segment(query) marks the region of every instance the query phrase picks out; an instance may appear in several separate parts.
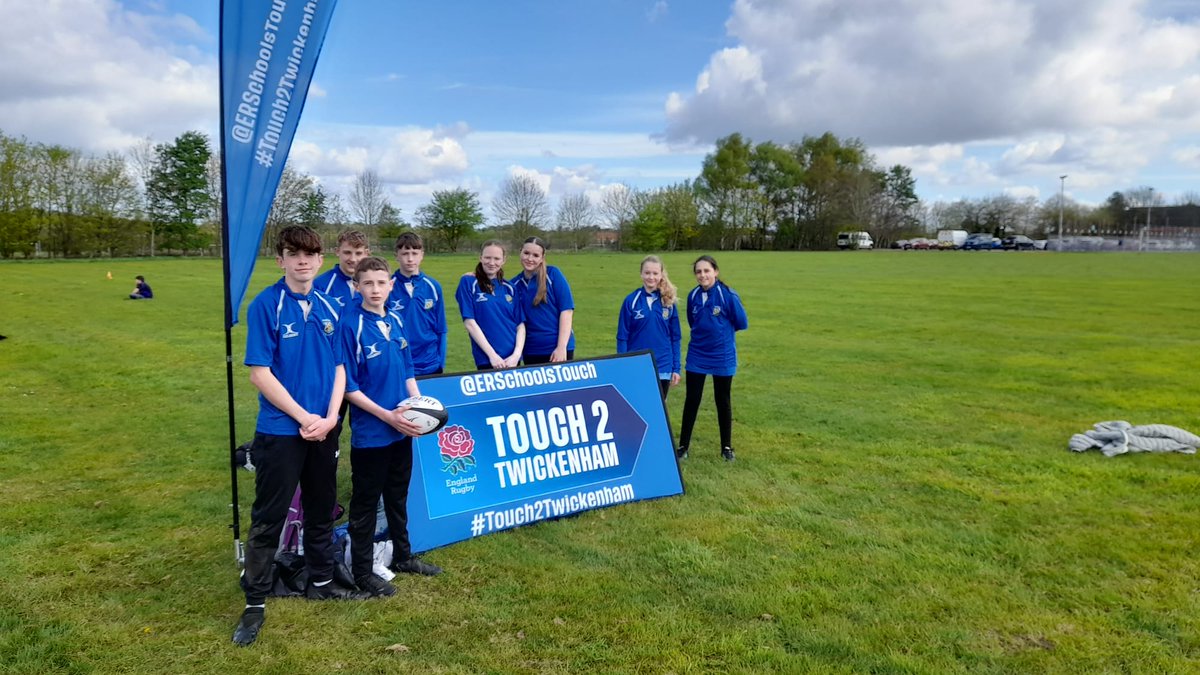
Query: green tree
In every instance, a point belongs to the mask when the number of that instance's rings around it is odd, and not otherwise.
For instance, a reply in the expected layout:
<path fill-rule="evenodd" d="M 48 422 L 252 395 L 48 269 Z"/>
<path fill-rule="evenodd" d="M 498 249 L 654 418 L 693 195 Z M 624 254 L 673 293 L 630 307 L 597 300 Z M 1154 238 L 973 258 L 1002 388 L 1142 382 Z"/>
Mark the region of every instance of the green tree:
<path fill-rule="evenodd" d="M 80 211 L 86 222 L 82 232 L 83 248 L 96 255 L 112 255 L 137 252 L 142 232 L 141 224 L 132 217 L 136 214 L 138 198 L 135 179 L 123 157 L 115 153 L 110 153 L 102 157 L 86 159 L 83 170 L 84 190 Z"/>
<path fill-rule="evenodd" d="M 643 193 L 643 198 L 636 215 L 629 227 L 628 233 L 624 242 L 625 248 L 636 251 L 654 251 L 663 249 L 667 240 L 667 225 L 662 193 L 657 191 L 652 193 Z"/>
<path fill-rule="evenodd" d="M 694 185 L 688 180 L 681 183 L 669 186 L 658 191 L 657 198 L 661 203 L 665 240 L 663 245 L 667 251 L 678 250 L 693 240 L 698 232 L 699 222 L 699 203 Z"/>
<path fill-rule="evenodd" d="M 60 146 L 49 146 L 39 145 L 37 154 L 36 185 L 36 207 L 40 222 L 43 245 L 52 254 L 70 256 L 78 254 L 82 243 L 79 230 L 83 190 L 83 157 L 77 150 Z"/>
<path fill-rule="evenodd" d="M 803 171 L 797 194 L 797 229 L 795 243 L 798 248 L 825 249 L 834 247 L 837 231 L 844 227 L 857 226 L 850 207 L 863 171 L 870 169 L 871 159 L 862 142 L 857 139 L 840 140 L 834 134 L 827 132 L 819 137 L 806 137 L 790 148 Z"/>
<path fill-rule="evenodd" d="M 727 246 L 738 247 L 742 230 L 750 218 L 750 207 L 755 186 L 750 172 L 751 146 L 738 132 L 717 140 L 715 151 L 706 156 L 696 188 L 704 203 L 703 216 L 711 237 L 719 249 L 724 250 Z"/>
<path fill-rule="evenodd" d="M 916 183 L 909 168 L 898 164 L 893 166 L 885 172 L 872 172 L 877 179 L 878 191 L 874 201 L 874 207 L 870 226 L 875 235 L 877 245 L 886 246 L 889 242 L 916 231 L 919 222 L 916 215 L 919 202 L 915 189 Z"/>
<path fill-rule="evenodd" d="M 207 137 L 197 131 L 188 131 L 176 138 L 173 143 L 156 145 L 156 157 L 147 186 L 148 203 L 151 226 L 151 255 L 155 253 L 156 237 L 161 234 L 164 246 L 169 249 L 189 250 L 205 244 L 197 224 L 210 212 L 211 204 L 208 181 L 208 164 L 211 153 Z"/>
<path fill-rule="evenodd" d="M 792 152 L 771 142 L 756 145 L 748 163 L 758 198 L 753 202 L 754 212 L 752 216 L 754 229 L 751 244 L 754 248 L 764 249 L 773 232 L 777 237 L 782 229 L 786 233 L 794 228 L 796 221 L 795 207 L 797 191 L 803 177 L 803 170 Z"/>
<path fill-rule="evenodd" d="M 34 252 L 39 229 L 34 207 L 35 201 L 34 197 L 36 162 L 34 146 L 23 138 L 14 138 L 0 132 L 0 256 L 9 257 L 19 254 L 29 258 Z"/>
<path fill-rule="evenodd" d="M 381 245 L 386 242 L 392 242 L 404 231 L 411 229 L 410 225 L 401 217 L 401 210 L 385 201 L 380 211 L 377 226 L 377 238 Z M 390 248 L 385 245 L 385 249 Z"/>
<path fill-rule="evenodd" d="M 420 207 L 415 214 L 415 219 L 418 224 L 429 231 L 451 251 L 456 252 L 460 244 L 468 240 L 484 222 L 484 216 L 477 194 L 464 188 L 451 190 L 440 190 L 434 192 L 431 202 Z"/>
<path fill-rule="evenodd" d="M 1132 225 L 1130 206 L 1125 194 L 1119 191 L 1115 191 L 1108 198 L 1105 203 L 1104 208 L 1112 224 L 1123 231 L 1131 229 Z"/>
<path fill-rule="evenodd" d="M 328 224 L 329 212 L 329 196 L 321 186 L 317 185 L 307 194 L 299 213 L 299 223 L 308 227 L 316 229 Z"/>

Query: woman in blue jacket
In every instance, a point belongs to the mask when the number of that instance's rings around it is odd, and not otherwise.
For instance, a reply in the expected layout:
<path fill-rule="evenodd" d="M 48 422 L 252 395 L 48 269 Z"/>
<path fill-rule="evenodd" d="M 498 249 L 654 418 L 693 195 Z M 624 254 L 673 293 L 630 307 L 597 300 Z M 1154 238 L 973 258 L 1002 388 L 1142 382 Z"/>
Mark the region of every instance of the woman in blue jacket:
<path fill-rule="evenodd" d="M 647 349 L 652 350 L 659 380 L 661 397 L 665 401 L 670 388 L 676 386 L 680 380 L 681 331 L 676 303 L 677 289 L 669 279 L 662 261 L 656 256 L 650 255 L 642 260 L 640 270 L 642 286 L 625 298 L 619 313 L 616 338 L 617 353 L 625 353 Z"/>
<path fill-rule="evenodd" d="M 523 244 L 519 257 L 524 271 L 512 283 L 520 295 L 526 328 L 526 339 L 523 358 L 526 365 L 568 361 L 573 358 L 575 343 L 572 327 L 574 303 L 570 287 L 565 277 L 557 267 L 547 265 L 545 259 L 546 243 L 538 237 L 529 237 Z"/>
<path fill-rule="evenodd" d="M 680 436 L 680 446 L 677 453 L 680 458 L 687 458 L 693 428 L 701 400 L 706 377 L 712 374 L 723 457 L 727 462 L 735 459 L 731 443 L 732 412 L 731 405 L 731 387 L 737 364 L 735 332 L 748 328 L 748 319 L 738 294 L 718 279 L 720 269 L 712 256 L 702 255 L 695 261 L 693 268 L 698 284 L 688 295 L 687 318 L 691 331 L 686 364 L 686 394 Z"/>

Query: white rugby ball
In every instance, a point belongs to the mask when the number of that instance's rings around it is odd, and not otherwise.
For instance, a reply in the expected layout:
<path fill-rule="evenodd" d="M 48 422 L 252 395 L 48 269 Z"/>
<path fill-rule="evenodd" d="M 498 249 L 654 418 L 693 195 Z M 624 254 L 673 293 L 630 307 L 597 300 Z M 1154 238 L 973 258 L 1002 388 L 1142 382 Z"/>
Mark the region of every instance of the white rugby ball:
<path fill-rule="evenodd" d="M 440 401 L 430 396 L 415 396 L 404 399 L 398 404 L 397 408 L 408 406 L 410 408 L 402 414 L 406 419 L 420 426 L 422 430 L 418 435 L 423 436 L 438 431 L 448 422 L 448 413 Z"/>

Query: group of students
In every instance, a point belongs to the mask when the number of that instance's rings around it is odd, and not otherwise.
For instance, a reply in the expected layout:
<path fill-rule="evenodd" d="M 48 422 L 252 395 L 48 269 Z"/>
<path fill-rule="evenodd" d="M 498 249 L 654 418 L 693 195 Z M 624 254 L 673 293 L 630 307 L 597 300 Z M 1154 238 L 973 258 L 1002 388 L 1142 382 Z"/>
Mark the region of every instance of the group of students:
<path fill-rule="evenodd" d="M 444 372 L 448 331 L 442 285 L 421 271 L 424 251 L 420 236 L 409 231 L 395 241 L 397 268 L 392 274 L 385 259 L 371 256 L 366 236 L 354 230 L 340 234 L 337 246 L 338 265 L 318 275 L 323 260 L 321 237 L 309 227 L 295 226 L 280 230 L 274 250 L 284 277 L 258 294 L 248 307 L 245 363 L 260 397 L 254 444 L 256 494 L 251 513 L 242 584 L 247 603 L 232 638 L 241 647 L 255 642 L 265 618 L 265 600 L 272 588 L 274 558 L 295 488 L 301 487 L 308 599 L 343 599 L 393 595 L 396 589 L 372 569 L 377 504 L 382 504 L 393 546 L 393 571 L 432 575 L 442 570 L 412 555 L 408 539 L 406 503 L 412 469 L 412 438 L 419 429 L 403 417 L 402 399 L 420 394 L 416 377 Z M 505 248 L 498 240 L 485 242 L 475 271 L 461 278 L 455 295 L 478 370 L 567 361 L 574 357 L 573 295 L 561 270 L 546 264 L 547 243 L 533 236 L 523 243 L 520 255 L 522 271 L 514 280 L 504 278 Z M 686 310 L 691 333 L 686 364 L 687 392 L 677 455 L 686 459 L 706 377 L 713 376 L 723 457 L 732 462 L 730 391 L 737 363 L 734 333 L 747 327 L 746 313 L 737 294 L 718 279 L 719 269 L 712 256 L 702 256 L 692 265 L 698 284 L 688 295 Z M 642 286 L 625 299 L 618 318 L 617 352 L 652 350 L 663 396 L 680 381 L 681 337 L 676 292 L 659 258 L 650 255 L 641 262 Z M 351 432 L 351 496 L 348 526 L 352 573 L 357 589 L 335 583 L 332 535 L 339 434 L 348 408 Z"/>

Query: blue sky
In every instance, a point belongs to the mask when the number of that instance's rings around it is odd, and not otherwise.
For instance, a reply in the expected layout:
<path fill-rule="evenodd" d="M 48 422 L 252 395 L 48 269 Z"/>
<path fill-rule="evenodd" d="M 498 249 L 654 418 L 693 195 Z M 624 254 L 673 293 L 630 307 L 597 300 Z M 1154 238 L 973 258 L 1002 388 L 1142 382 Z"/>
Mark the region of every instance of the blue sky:
<path fill-rule="evenodd" d="M 1003 193 L 1043 199 L 1056 194 L 1064 173 L 1068 195 L 1088 203 L 1102 202 L 1112 191 L 1150 184 L 1167 203 L 1200 187 L 1200 3 L 1175 0 L 1012 0 L 953 4 L 928 0 L 631 0 L 418 2 L 342 0 L 337 7 L 292 154 L 293 164 L 344 195 L 357 172 L 370 168 L 382 175 L 391 200 L 407 218 L 437 189 L 465 187 L 479 192 L 486 206 L 501 179 L 517 173 L 534 176 L 555 201 L 566 193 L 583 192 L 595 198 L 620 183 L 646 189 L 695 177 L 714 140 L 736 130 L 757 141 L 787 142 L 828 131 L 865 140 L 881 164 L 903 163 L 914 169 L 919 194 L 928 202 Z M 217 2 L 169 0 L 0 0 L 0 131 L 98 152 L 126 150 L 143 137 L 164 142 L 191 128 L 214 134 L 217 121 Z"/>

